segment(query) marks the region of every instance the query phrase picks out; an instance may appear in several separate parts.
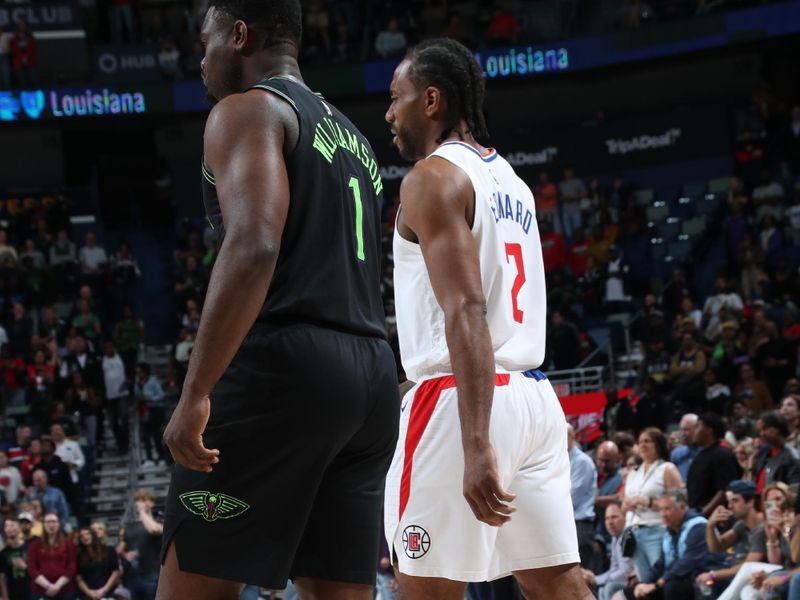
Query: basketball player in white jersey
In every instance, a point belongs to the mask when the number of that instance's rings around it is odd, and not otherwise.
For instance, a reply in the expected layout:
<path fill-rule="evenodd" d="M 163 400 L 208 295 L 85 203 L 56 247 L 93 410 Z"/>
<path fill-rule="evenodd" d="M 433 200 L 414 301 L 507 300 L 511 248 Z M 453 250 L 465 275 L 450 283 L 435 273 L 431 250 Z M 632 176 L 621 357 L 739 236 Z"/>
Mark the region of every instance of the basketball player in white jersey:
<path fill-rule="evenodd" d="M 581 578 L 577 539 L 570 495 L 570 477 L 565 416 L 548 380 L 537 368 L 544 359 L 546 311 L 544 271 L 532 193 L 503 158 L 475 141 L 486 134 L 483 116 L 483 74 L 469 50 L 454 40 L 438 39 L 414 47 L 395 71 L 391 87 L 392 102 L 386 116 L 401 156 L 417 163 L 402 182 L 394 242 L 396 308 L 402 361 L 409 379 L 417 383 L 403 398 L 399 441 L 387 480 L 385 506 L 385 535 L 394 555 L 403 599 L 463 599 L 466 582 L 490 580 L 514 573 L 526 598 L 559 599 L 593 598 Z"/>

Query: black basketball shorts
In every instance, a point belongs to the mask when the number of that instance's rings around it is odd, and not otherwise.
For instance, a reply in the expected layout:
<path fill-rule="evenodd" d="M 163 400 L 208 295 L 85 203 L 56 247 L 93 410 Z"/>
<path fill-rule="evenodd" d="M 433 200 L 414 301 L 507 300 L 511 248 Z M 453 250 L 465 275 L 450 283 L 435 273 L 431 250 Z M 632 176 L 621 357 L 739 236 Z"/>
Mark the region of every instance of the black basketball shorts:
<path fill-rule="evenodd" d="M 169 544 L 174 542 L 180 570 L 275 589 L 283 588 L 288 578 L 305 577 L 373 585 L 375 578 L 385 477 L 391 461 L 398 433 L 399 403 L 396 369 L 391 349 L 385 341 L 307 325 L 294 325 L 259 333 L 257 327 L 250 333 L 211 395 L 211 416 L 203 438 L 206 447 L 220 450 L 219 463 L 207 474 L 176 466 L 173 472 L 166 508 L 162 562 Z"/>

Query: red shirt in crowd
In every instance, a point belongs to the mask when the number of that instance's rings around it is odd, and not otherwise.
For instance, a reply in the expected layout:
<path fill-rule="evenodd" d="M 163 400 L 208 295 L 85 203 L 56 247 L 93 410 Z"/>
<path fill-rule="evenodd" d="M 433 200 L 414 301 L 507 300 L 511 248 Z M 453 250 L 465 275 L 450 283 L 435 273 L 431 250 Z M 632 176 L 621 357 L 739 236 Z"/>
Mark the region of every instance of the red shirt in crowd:
<path fill-rule="evenodd" d="M 32 591 L 36 594 L 44 595 L 46 591 L 34 582 L 37 577 L 42 574 L 49 582 L 56 583 L 60 577 L 66 577 L 71 581 L 60 589 L 62 593 L 75 592 L 73 581 L 76 573 L 76 548 L 67 538 L 61 546 L 54 548 L 46 548 L 40 538 L 32 538 L 28 550 L 28 571 L 30 578 Z"/>
<path fill-rule="evenodd" d="M 566 248 L 564 240 L 562 236 L 554 231 L 541 236 L 541 243 L 545 273 L 549 273 L 557 269 L 565 267 L 566 263 Z"/>
<path fill-rule="evenodd" d="M 570 247 L 568 260 L 570 269 L 575 277 L 581 277 L 585 272 L 588 266 L 589 248 L 589 243 L 587 239 L 582 242 L 575 242 Z"/>
<path fill-rule="evenodd" d="M 761 494 L 765 486 L 766 467 L 762 468 L 758 475 L 756 489 L 759 494 Z M 777 456 L 780 449 L 772 447 L 770 451 L 770 456 L 773 457 Z"/>
<path fill-rule="evenodd" d="M 501 13 L 494 16 L 488 26 L 488 38 L 495 40 L 505 40 L 512 41 L 520 32 L 520 26 L 516 18 L 511 14 Z"/>
<path fill-rule="evenodd" d="M 11 38 L 10 46 L 12 59 L 12 70 L 17 71 L 24 67 L 35 68 L 35 58 L 36 42 L 34 37 L 30 33 L 22 34 L 16 31 Z"/>

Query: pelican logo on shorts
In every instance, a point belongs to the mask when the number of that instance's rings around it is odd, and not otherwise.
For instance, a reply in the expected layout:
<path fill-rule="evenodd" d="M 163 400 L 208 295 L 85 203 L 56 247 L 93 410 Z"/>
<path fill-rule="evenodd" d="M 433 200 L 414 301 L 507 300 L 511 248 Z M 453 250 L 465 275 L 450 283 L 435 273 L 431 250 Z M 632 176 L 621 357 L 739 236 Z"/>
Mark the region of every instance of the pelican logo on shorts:
<path fill-rule="evenodd" d="M 402 535 L 402 541 L 405 552 L 408 557 L 412 559 L 418 559 L 422 557 L 428 552 L 431 543 L 429 533 L 420 526 L 412 525 L 405 528 Z"/>
<path fill-rule="evenodd" d="M 221 519 L 229 519 L 240 515 L 250 508 L 248 504 L 240 500 L 229 495 L 209 492 L 205 491 L 191 491 L 180 495 L 180 500 L 189 512 L 202 517 L 208 522 L 212 522 Z"/>

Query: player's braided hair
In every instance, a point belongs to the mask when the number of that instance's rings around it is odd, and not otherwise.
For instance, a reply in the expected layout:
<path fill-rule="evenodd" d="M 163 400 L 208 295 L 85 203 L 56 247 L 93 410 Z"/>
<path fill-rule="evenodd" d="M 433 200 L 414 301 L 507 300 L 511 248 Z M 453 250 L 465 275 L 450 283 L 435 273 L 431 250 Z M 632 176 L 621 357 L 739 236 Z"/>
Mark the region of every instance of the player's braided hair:
<path fill-rule="evenodd" d="M 270 47 L 282 42 L 291 42 L 299 49 L 302 37 L 302 12 L 300 0 L 210 0 L 209 7 L 213 7 L 234 19 L 243 21 L 249 26 L 266 33 L 265 47 Z"/>
<path fill-rule="evenodd" d="M 438 142 L 444 140 L 455 128 L 462 117 L 466 121 L 469 131 L 476 140 L 489 138 L 483 111 L 485 88 L 483 72 L 471 51 L 462 44 L 450 38 L 437 38 L 423 42 L 409 50 L 406 57 L 411 62 L 410 75 L 425 85 L 439 88 L 447 99 L 449 108 L 445 127 Z"/>

